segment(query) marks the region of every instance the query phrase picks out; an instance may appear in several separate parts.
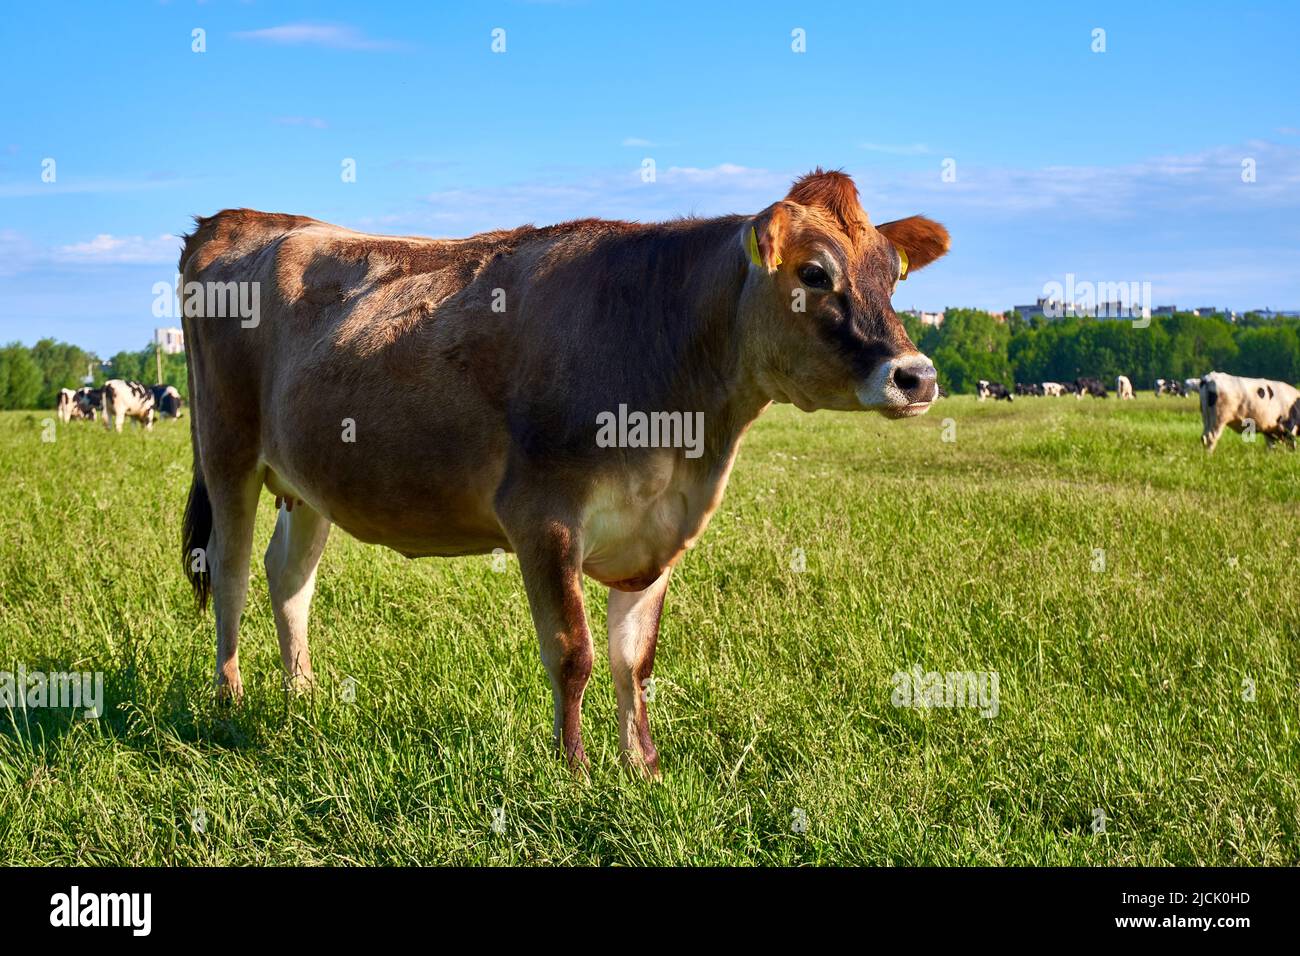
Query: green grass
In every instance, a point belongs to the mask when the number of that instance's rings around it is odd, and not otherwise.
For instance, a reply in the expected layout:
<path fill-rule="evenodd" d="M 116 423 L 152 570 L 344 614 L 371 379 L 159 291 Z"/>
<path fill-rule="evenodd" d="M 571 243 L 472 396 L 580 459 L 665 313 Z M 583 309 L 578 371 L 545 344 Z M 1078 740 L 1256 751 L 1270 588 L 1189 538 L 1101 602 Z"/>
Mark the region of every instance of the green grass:
<path fill-rule="evenodd" d="M 955 397 L 913 422 L 776 408 L 753 428 L 714 524 L 675 574 L 662 626 L 651 717 L 665 772 L 661 784 L 640 784 L 619 772 L 613 691 L 603 656 L 604 589 L 587 583 L 598 656 L 584 711 L 590 779 L 573 778 L 550 754 L 550 701 L 516 565 L 494 574 L 488 558 L 410 561 L 335 533 L 322 562 L 310 641 L 320 689 L 307 698 L 285 698 L 264 576 L 257 559 L 240 648 L 248 699 L 230 711 L 212 703 L 213 621 L 196 614 L 176 556 L 191 454 L 184 422 L 115 436 L 76 422 L 43 444 L 40 413 L 0 414 L 0 669 L 103 670 L 108 710 L 97 722 L 54 710 L 0 711 L 0 864 L 1300 864 L 1300 669 L 1297 546 L 1300 456 L 1227 437 L 1207 460 L 1193 401 L 1145 398 L 1130 402 L 1040 398 L 993 404 Z M 969 709 L 913 710 L 891 706 L 891 675 L 918 662 L 927 670 L 997 671 L 1000 713 L 990 720 Z M 273 524 L 271 498 L 264 497 L 256 547 L 259 557 Z M 793 808 L 807 811 L 807 833 L 792 831 Z M 805 549 L 806 572 L 789 570 L 793 549 Z M 347 677 L 357 680 L 355 703 L 339 699 Z M 1107 814 L 1106 833 L 1092 832 L 1094 807 Z M 955 420 L 956 442 L 941 441 L 944 418 Z M 504 833 L 493 832 L 493 808 L 504 809 Z M 190 826 L 196 806 L 207 819 L 202 834 Z"/>

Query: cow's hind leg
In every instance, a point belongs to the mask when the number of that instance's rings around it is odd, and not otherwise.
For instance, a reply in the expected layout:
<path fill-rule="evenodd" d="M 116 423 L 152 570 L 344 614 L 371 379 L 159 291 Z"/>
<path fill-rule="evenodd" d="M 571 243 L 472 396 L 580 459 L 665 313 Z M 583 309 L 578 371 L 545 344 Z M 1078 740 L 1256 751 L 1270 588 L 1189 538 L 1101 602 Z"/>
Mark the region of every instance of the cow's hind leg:
<path fill-rule="evenodd" d="M 650 734 L 647 706 L 654 693 L 651 681 L 660 619 L 671 570 L 667 570 L 649 587 L 636 593 L 610 589 L 608 608 L 608 630 L 610 667 L 617 698 L 621 750 L 625 764 L 634 771 L 652 777 L 658 777 L 658 754 Z"/>
<path fill-rule="evenodd" d="M 264 561 L 286 679 L 289 687 L 296 690 L 307 689 L 315 683 L 307 641 L 308 620 L 318 564 L 328 539 L 330 522 L 303 502 L 297 501 L 291 509 L 284 505 L 279 512 L 274 532 L 265 554 Z"/>
<path fill-rule="evenodd" d="M 207 551 L 207 565 L 210 573 L 217 637 L 216 684 L 219 699 L 240 698 L 243 692 L 238 656 L 238 630 L 247 595 L 254 524 L 262 478 L 256 466 L 237 470 L 224 466 L 221 474 L 209 476 L 206 490 L 211 503 L 212 528 Z"/>

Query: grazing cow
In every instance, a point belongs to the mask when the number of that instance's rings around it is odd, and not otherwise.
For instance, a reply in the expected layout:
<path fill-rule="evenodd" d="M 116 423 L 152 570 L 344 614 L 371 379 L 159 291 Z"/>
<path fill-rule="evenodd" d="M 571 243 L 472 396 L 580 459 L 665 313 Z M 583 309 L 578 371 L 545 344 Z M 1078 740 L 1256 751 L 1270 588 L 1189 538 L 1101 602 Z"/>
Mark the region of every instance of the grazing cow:
<path fill-rule="evenodd" d="M 211 595 L 216 614 L 218 695 L 239 697 L 238 626 L 246 598 L 255 515 L 261 488 L 286 501 L 264 559 L 284 668 L 295 687 L 313 682 L 306 637 L 316 569 L 331 525 L 411 557 L 516 553 L 553 694 L 553 739 L 572 765 L 585 763 L 579 713 L 594 654 L 584 609 L 583 573 L 609 587 L 609 651 L 625 763 L 653 776 L 658 762 L 644 703 L 670 569 L 699 536 L 720 500 L 743 434 L 771 402 L 790 402 L 804 411 L 870 409 L 898 419 L 925 413 L 936 396 L 936 369 L 913 345 L 889 302 L 898 279 L 945 254 L 950 240 L 944 227 L 920 216 L 872 226 L 847 175 L 816 171 L 759 214 L 645 224 L 589 220 L 487 233 L 457 240 L 367 235 L 300 216 L 231 209 L 201 220 L 185 242 L 179 267 L 187 283 L 260 283 L 260 321 L 251 328 L 238 321 L 185 315 L 194 474 L 183 531 L 184 562 L 201 609 Z M 653 441 L 644 427 L 612 428 L 628 411 L 664 424 Z M 669 428 L 670 417 L 699 428 L 696 444 Z"/>
<path fill-rule="evenodd" d="M 158 416 L 166 418 L 181 418 L 183 401 L 179 392 L 174 386 L 160 384 L 151 387 L 151 391 Z"/>
<path fill-rule="evenodd" d="M 1003 400 L 1012 401 L 1014 396 L 1003 384 L 980 379 L 977 383 L 977 400 L 982 401 L 991 397 L 996 400 Z"/>
<path fill-rule="evenodd" d="M 1251 428 L 1257 433 L 1264 435 L 1268 446 L 1284 438 L 1294 450 L 1296 436 L 1300 429 L 1300 391 L 1286 383 L 1261 379 L 1240 377 L 1213 371 L 1201 380 L 1200 401 L 1203 423 L 1202 443 L 1211 454 L 1226 426 L 1239 433 Z"/>
<path fill-rule="evenodd" d="M 1042 395 L 1050 397 L 1059 397 L 1065 394 L 1066 389 L 1064 385 L 1054 382 L 1045 382 L 1040 385 Z"/>
<path fill-rule="evenodd" d="M 1126 376 L 1120 374 L 1117 378 L 1117 398 L 1120 400 L 1130 400 L 1135 398 L 1131 380 Z"/>
<path fill-rule="evenodd" d="M 56 412 L 59 419 L 63 424 L 67 424 L 73 417 L 80 417 L 76 402 L 76 392 L 70 389 L 63 388 L 59 391 L 56 401 Z"/>
<path fill-rule="evenodd" d="M 93 422 L 97 420 L 98 415 L 103 409 L 103 388 L 96 388 L 84 387 L 77 390 L 74 394 L 74 402 L 80 413 L 80 417 Z"/>
<path fill-rule="evenodd" d="M 1183 390 L 1178 394 L 1183 395 L 1188 395 L 1199 392 L 1204 378 L 1186 378 L 1182 384 Z"/>
<path fill-rule="evenodd" d="M 1075 382 L 1075 390 L 1076 398 L 1081 400 L 1085 394 L 1100 398 L 1107 398 L 1109 394 L 1104 385 L 1099 379 L 1094 378 L 1080 377 Z"/>
<path fill-rule="evenodd" d="M 103 405 L 105 416 L 104 423 L 106 428 L 112 428 L 119 433 L 122 431 L 124 419 L 131 418 L 143 425 L 146 430 L 151 430 L 155 412 L 154 399 L 150 389 L 138 382 L 115 379 L 106 382 L 103 388 Z"/>

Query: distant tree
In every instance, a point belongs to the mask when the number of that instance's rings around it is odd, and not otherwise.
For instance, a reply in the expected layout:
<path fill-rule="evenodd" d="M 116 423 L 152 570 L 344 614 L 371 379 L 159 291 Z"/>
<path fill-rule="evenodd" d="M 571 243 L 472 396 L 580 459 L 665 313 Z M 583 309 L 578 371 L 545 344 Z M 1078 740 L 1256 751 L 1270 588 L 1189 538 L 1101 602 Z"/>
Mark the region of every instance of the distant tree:
<path fill-rule="evenodd" d="M 1170 338 L 1169 377 L 1197 377 L 1214 370 L 1225 370 L 1234 359 L 1238 350 L 1229 325 L 1221 319 L 1178 313 L 1163 321 Z"/>
<path fill-rule="evenodd" d="M 941 384 L 951 393 L 972 392 L 979 378 L 1011 384 L 1011 367 L 1007 354 L 1010 332 L 1005 323 L 1000 322 L 987 312 L 973 309 L 946 308 L 943 325 L 926 329 L 919 346 L 935 362 Z"/>
<path fill-rule="evenodd" d="M 1300 378 L 1300 339 L 1295 328 L 1287 325 L 1270 325 L 1243 329 L 1236 335 L 1237 354 L 1226 366 L 1226 370 L 1241 375 L 1293 382 Z"/>
<path fill-rule="evenodd" d="M 143 352 L 120 351 L 112 356 L 109 360 L 110 368 L 106 370 L 107 377 L 125 380 L 145 381 L 146 371 L 146 366 L 143 360 Z M 149 352 L 150 361 L 152 361 L 152 348 Z M 148 381 L 152 381 L 151 373 Z"/>
<path fill-rule="evenodd" d="M 64 388 L 77 388 L 81 386 L 92 357 L 79 347 L 49 338 L 38 340 L 29 352 L 41 371 L 42 387 L 38 400 L 39 407 L 51 407 L 55 404 L 58 391 Z"/>
<path fill-rule="evenodd" d="M 3 394 L 0 398 L 0 406 L 11 410 L 40 408 L 40 398 L 43 384 L 41 370 L 32 357 L 30 350 L 17 341 L 0 350 L 0 381 L 3 385 Z"/>

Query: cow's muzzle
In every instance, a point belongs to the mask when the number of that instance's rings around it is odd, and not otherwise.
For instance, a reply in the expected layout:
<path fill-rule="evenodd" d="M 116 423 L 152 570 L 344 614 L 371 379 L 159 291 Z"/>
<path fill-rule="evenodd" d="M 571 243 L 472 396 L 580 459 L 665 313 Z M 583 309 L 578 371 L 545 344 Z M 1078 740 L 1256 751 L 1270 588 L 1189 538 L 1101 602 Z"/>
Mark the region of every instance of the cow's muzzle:
<path fill-rule="evenodd" d="M 896 418 L 909 417 L 925 413 L 938 396 L 937 373 L 931 361 L 920 353 L 912 352 L 885 361 L 857 391 L 857 396 L 863 407 L 880 411 L 887 416 Z"/>

